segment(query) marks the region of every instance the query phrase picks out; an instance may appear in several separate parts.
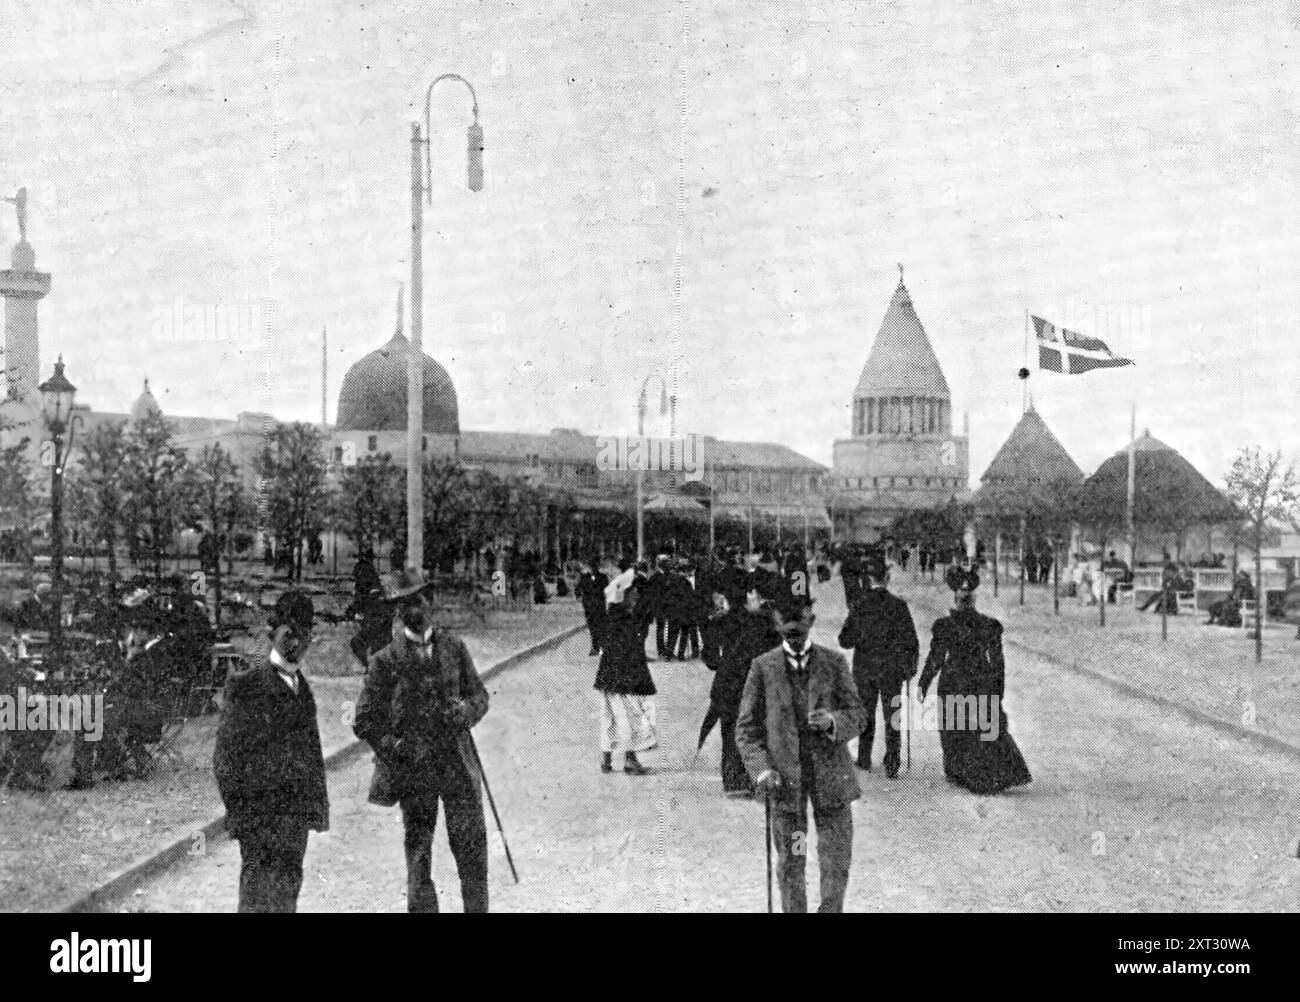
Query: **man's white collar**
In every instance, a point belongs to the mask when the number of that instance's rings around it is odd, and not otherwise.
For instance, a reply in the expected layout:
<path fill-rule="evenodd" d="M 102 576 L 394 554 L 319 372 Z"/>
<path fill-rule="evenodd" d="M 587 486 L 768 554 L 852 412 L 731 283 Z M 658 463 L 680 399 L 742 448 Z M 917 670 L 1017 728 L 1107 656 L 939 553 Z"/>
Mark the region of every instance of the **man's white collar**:
<path fill-rule="evenodd" d="M 811 637 L 810 636 L 805 639 L 803 648 L 797 651 L 791 647 L 789 641 L 783 641 L 782 645 L 786 654 L 791 657 L 802 657 L 806 655 L 810 652 L 812 645 Z"/>
<path fill-rule="evenodd" d="M 427 630 L 422 637 L 404 626 L 403 631 L 406 638 L 412 642 L 418 644 L 425 645 L 430 644 L 433 632 L 433 626 Z"/>
<path fill-rule="evenodd" d="M 288 663 L 276 648 L 272 647 L 269 656 L 269 660 L 276 669 L 279 674 L 289 677 L 297 676 L 298 666 Z"/>

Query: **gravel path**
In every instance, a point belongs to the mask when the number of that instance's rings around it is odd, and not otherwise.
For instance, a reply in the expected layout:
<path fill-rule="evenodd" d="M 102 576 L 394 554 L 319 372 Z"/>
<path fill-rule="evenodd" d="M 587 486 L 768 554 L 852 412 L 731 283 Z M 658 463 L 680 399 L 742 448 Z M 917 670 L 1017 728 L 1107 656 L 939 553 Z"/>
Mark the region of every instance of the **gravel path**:
<path fill-rule="evenodd" d="M 937 736 L 914 733 L 912 773 L 890 782 L 879 772 L 861 775 L 865 796 L 855 805 L 856 839 L 847 908 L 853 911 L 1113 911 L 1294 910 L 1299 900 L 1297 761 L 1260 751 L 1011 649 L 1007 713 L 1036 779 L 1030 786 L 998 797 L 975 797 L 943 782 Z M 693 737 L 705 704 L 709 673 L 697 662 L 656 664 L 662 748 L 648 757 L 660 771 L 646 778 L 599 774 L 593 671 L 583 636 L 494 680 L 491 712 L 476 733 L 523 882 L 513 886 L 498 843 L 491 850 L 493 908 L 504 911 L 761 911 L 765 906 L 761 807 L 721 797 L 716 732 L 692 770 Z M 312 839 L 301 906 L 304 911 L 401 911 L 405 903 L 400 821 L 395 811 L 365 804 L 369 758 L 331 777 L 334 829 Z M 229 911 L 235 906 L 238 847 L 226 843 L 144 888 L 122 907 L 134 910 Z M 844 612 L 838 581 L 819 600 L 818 641 L 832 644 Z M 460 908 L 453 865 L 440 828 L 435 876 L 447 910 Z M 924 637 L 930 616 L 917 612 Z"/>

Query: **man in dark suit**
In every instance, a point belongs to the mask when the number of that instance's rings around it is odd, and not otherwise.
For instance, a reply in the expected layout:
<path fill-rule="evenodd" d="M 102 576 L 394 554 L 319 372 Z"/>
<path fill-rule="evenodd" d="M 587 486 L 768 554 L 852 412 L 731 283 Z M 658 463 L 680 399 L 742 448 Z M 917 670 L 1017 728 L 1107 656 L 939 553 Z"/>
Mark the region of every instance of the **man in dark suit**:
<path fill-rule="evenodd" d="M 480 768 L 470 729 L 485 716 L 490 700 L 463 640 L 433 626 L 434 606 L 422 574 L 409 570 L 390 575 L 384 582 L 386 600 L 396 609 L 399 626 L 392 644 L 372 656 L 357 708 L 354 731 L 375 750 L 376 766 L 369 801 L 384 806 L 400 804 L 404 825 L 408 888 L 408 912 L 438 912 L 438 901 L 431 874 L 432 845 L 440 800 L 445 810 L 449 844 L 457 865 L 465 912 L 488 911 L 488 860 Z"/>
<path fill-rule="evenodd" d="M 643 615 L 645 620 L 654 622 L 656 633 L 656 654 L 659 659 L 666 660 L 671 658 L 673 651 L 670 645 L 670 637 L 676 642 L 672 635 L 668 613 L 669 598 L 672 586 L 668 555 L 660 555 L 651 569 L 642 591 L 640 601 L 644 607 Z"/>
<path fill-rule="evenodd" d="M 844 590 L 846 606 L 851 610 L 861 592 L 861 559 L 856 547 L 850 547 L 845 554 L 841 562 L 840 573 Z"/>
<path fill-rule="evenodd" d="M 839 647 L 853 650 L 853 673 L 866 715 L 865 726 L 858 743 L 857 766 L 869 771 L 876 724 L 876 706 L 879 701 L 885 726 L 885 769 L 887 778 L 896 778 L 900 764 L 901 732 L 894 724 L 893 717 L 900 708 L 903 684 L 917 673 L 919 661 L 919 641 L 907 602 L 887 590 L 888 571 L 882 554 L 872 553 L 862 563 L 864 587 L 850 611 L 838 638 Z"/>
<path fill-rule="evenodd" d="M 840 653 L 811 642 L 810 633 L 815 618 L 810 597 L 791 591 L 775 603 L 773 624 L 782 638 L 782 645 L 754 659 L 744 688 L 736 730 L 737 747 L 759 795 L 772 798 L 772 833 L 783 912 L 806 912 L 807 803 L 811 802 L 818 833 L 821 897 L 819 912 L 841 912 L 850 868 L 853 832 L 851 804 L 861 793 L 846 744 L 861 732 L 866 716 L 847 663 Z"/>
<path fill-rule="evenodd" d="M 581 575 L 575 588 L 575 595 L 581 602 L 591 641 L 589 656 L 599 655 L 602 649 L 606 614 L 606 601 L 604 592 L 609 583 L 608 577 L 600 570 L 598 558 L 592 557 L 588 563 L 588 567 Z"/>
<path fill-rule="evenodd" d="M 271 649 L 252 669 L 233 671 L 227 680 L 221 720 L 216 739 L 214 766 L 219 791 L 226 809 L 228 829 L 240 846 L 239 912 L 295 912 L 303 880 L 303 866 L 309 831 L 328 831 L 329 806 L 315 700 L 299 665 L 311 641 L 314 612 L 310 597 L 292 590 L 279 597 L 269 618 Z"/>

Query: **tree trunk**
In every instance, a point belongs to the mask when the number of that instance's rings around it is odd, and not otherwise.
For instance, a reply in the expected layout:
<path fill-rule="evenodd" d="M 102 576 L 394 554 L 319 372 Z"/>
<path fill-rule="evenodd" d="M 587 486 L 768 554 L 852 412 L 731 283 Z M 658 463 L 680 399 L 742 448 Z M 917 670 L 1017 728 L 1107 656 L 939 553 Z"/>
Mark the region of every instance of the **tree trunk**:
<path fill-rule="evenodd" d="M 1104 565 L 1107 539 L 1103 532 L 1100 539 L 1100 548 L 1102 556 L 1099 571 L 1101 583 L 1099 606 L 1099 625 L 1104 628 L 1106 624 L 1106 607 L 1109 589 L 1109 583 Z"/>
<path fill-rule="evenodd" d="M 1025 599 L 1025 521 L 1022 517 L 1020 527 L 1019 550 L 1019 604 L 1023 607 Z"/>
<path fill-rule="evenodd" d="M 1058 542 L 1054 537 L 1052 542 L 1053 562 L 1053 600 L 1054 614 L 1059 615 L 1060 606 L 1059 599 L 1059 580 L 1060 550 Z"/>
<path fill-rule="evenodd" d="M 1255 535 L 1255 575 L 1256 579 L 1255 640 L 1255 659 L 1257 664 L 1262 663 L 1262 623 L 1267 597 L 1263 590 L 1262 576 L 1263 512 L 1257 524 Z"/>

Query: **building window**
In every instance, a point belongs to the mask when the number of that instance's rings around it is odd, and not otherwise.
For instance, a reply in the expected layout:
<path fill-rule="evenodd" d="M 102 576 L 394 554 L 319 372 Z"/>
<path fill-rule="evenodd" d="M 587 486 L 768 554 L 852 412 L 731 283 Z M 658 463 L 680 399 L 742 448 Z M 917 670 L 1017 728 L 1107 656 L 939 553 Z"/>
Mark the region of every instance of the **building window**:
<path fill-rule="evenodd" d="M 342 462 L 343 456 L 343 446 L 336 446 L 333 451 L 333 458 L 336 463 Z"/>
<path fill-rule="evenodd" d="M 370 435 L 368 438 L 368 451 L 373 452 L 377 451 L 378 445 L 378 439 L 377 435 Z"/>
<path fill-rule="evenodd" d="M 427 452 L 428 450 L 428 441 L 427 436 L 421 436 L 421 450 Z"/>

